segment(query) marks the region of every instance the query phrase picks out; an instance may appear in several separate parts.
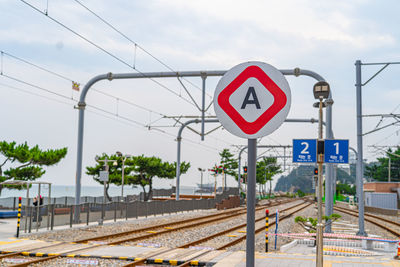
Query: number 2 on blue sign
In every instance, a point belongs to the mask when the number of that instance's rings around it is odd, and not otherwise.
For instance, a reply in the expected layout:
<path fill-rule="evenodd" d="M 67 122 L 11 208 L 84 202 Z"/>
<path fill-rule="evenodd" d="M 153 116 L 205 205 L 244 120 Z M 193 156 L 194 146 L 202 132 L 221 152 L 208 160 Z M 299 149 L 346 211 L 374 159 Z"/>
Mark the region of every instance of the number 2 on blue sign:
<path fill-rule="evenodd" d="M 310 145 L 306 142 L 300 142 L 302 143 L 300 144 L 305 146 L 304 149 L 299 153 L 304 154 L 309 154 L 308 150 L 309 146 Z"/>

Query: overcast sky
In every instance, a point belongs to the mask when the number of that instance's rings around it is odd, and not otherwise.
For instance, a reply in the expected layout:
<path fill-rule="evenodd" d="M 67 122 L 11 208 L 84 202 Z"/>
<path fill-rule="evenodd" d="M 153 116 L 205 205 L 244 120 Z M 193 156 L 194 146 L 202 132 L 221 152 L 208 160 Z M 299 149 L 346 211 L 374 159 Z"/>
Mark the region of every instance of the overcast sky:
<path fill-rule="evenodd" d="M 1 0 L 0 5 L 0 48 L 3 52 L 1 59 L 0 94 L 0 108 L 2 116 L 1 139 L 38 145 L 44 149 L 68 147 L 68 156 L 56 166 L 49 169 L 42 179 L 60 185 L 71 185 L 75 183 L 78 112 L 74 107 L 80 94 L 72 90 L 71 80 L 84 84 L 95 75 L 111 72 L 115 73 L 169 71 L 160 61 L 175 71 L 194 70 L 227 70 L 242 62 L 254 60 L 266 62 L 280 69 L 302 68 L 317 72 L 330 83 L 334 100 L 333 113 L 333 129 L 336 138 L 350 139 L 350 145 L 356 149 L 355 61 L 370 62 L 400 61 L 399 2 L 362 0 L 344 1 L 177 1 L 105 1 L 85 0 L 75 1 L 49 0 L 27 1 L 33 8 L 21 1 Z M 108 81 L 99 82 L 87 96 L 88 106 L 85 119 L 83 166 L 93 165 L 95 154 L 121 152 L 136 155 L 158 156 L 167 161 L 176 161 L 176 128 L 154 126 L 173 126 L 174 120 L 160 118 L 164 116 L 196 116 L 200 114 L 177 79 L 172 79 Z M 183 132 L 182 159 L 191 163 L 192 169 L 182 177 L 182 185 L 192 185 L 200 180 L 198 168 L 211 168 L 219 159 L 218 152 L 227 147 L 237 154 L 237 145 L 245 145 L 248 141 L 236 137 L 221 129 L 209 134 L 202 143 L 199 136 L 187 129 Z M 363 88 L 363 114 L 400 113 L 399 64 L 387 68 Z M 308 77 L 287 77 L 292 93 L 292 103 L 288 118 L 317 118 L 317 109 L 313 108 L 312 86 L 316 81 Z M 317 137 L 317 125 L 286 123 L 272 134 L 261 139 L 260 145 L 290 145 L 293 139 Z M 364 137 L 365 157 L 369 162 L 382 155 L 369 145 L 399 145 L 399 126 L 392 126 Z M 201 78 L 181 80 L 199 104 L 200 98 Z M 209 104 L 219 78 L 208 78 L 206 100 Z M 373 130 L 381 118 L 364 118 L 363 132 Z M 363 66 L 362 73 L 364 82 L 378 70 L 381 66 Z M 78 3 L 83 4 L 126 36 L 129 40 L 108 26 Z M 96 185 L 90 176 L 83 174 L 82 185 Z M 265 152 L 265 155 L 284 155 L 282 150 Z M 172 181 L 157 181 L 156 187 L 168 186 Z M 384 119 L 380 126 L 392 123 L 394 119 Z M 218 124 L 208 124 L 206 130 L 212 130 Z M 38 65 L 42 70 L 15 58 Z M 211 106 L 208 115 L 216 114 Z M 99 92 L 104 92 L 114 97 L 109 97 Z M 40 14 L 35 8 L 49 15 Z M 207 174 L 205 181 L 211 181 Z"/>

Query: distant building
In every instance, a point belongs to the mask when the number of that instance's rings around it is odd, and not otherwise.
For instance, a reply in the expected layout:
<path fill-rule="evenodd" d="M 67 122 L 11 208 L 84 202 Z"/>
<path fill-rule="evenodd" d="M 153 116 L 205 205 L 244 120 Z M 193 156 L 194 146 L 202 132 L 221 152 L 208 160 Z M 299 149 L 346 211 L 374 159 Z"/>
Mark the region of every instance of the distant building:
<path fill-rule="evenodd" d="M 363 187 L 365 193 L 367 191 L 371 192 L 390 193 L 396 192 L 397 193 L 400 188 L 400 182 L 370 182 L 364 183 Z"/>
<path fill-rule="evenodd" d="M 400 182 L 368 182 L 369 183 L 364 183 L 363 187 L 365 196 L 365 205 L 371 207 L 386 209 L 398 209 L 399 205 L 400 193 Z"/>

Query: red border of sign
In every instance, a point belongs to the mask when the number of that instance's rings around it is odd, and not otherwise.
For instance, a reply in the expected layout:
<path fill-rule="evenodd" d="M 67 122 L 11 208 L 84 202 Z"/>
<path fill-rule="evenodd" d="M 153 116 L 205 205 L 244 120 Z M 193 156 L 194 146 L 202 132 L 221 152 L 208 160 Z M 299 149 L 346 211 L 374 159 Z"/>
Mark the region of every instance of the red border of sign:
<path fill-rule="evenodd" d="M 218 103 L 221 108 L 233 121 L 245 134 L 255 134 L 262 128 L 285 107 L 287 100 L 286 94 L 276 84 L 260 67 L 253 65 L 243 70 L 232 82 L 222 90 L 218 96 Z M 244 119 L 236 109 L 230 104 L 229 99 L 232 94 L 249 78 L 255 78 L 274 96 L 274 102 L 258 119 L 250 123 Z"/>

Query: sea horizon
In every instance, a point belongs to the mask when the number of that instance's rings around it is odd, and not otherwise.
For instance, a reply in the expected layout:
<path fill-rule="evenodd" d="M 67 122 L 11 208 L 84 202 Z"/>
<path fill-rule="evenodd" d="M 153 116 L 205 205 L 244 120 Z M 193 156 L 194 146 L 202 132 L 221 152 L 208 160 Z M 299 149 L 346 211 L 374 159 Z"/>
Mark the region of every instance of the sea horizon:
<path fill-rule="evenodd" d="M 71 197 L 75 196 L 75 185 L 51 185 L 51 197 L 64 197 L 66 196 Z M 97 186 L 81 186 L 81 196 L 103 196 L 103 188 L 102 184 Z M 0 198 L 15 197 L 26 197 L 27 191 L 26 189 L 20 190 L 5 188 L 3 188 L 1 192 Z M 130 186 L 124 186 L 124 196 L 129 195 L 136 195 L 143 191 L 141 187 L 133 188 Z M 121 187 L 112 185 L 108 190 L 109 196 L 121 196 Z M 182 194 L 191 193 L 198 187 L 194 186 L 184 186 L 179 187 Z M 29 193 L 30 197 L 34 196 L 38 194 L 38 185 L 34 185 L 30 188 Z M 48 185 L 42 185 L 40 194 L 45 197 L 48 197 Z M 155 189 L 168 189 L 172 187 L 161 187 L 159 188 L 152 188 Z"/>

